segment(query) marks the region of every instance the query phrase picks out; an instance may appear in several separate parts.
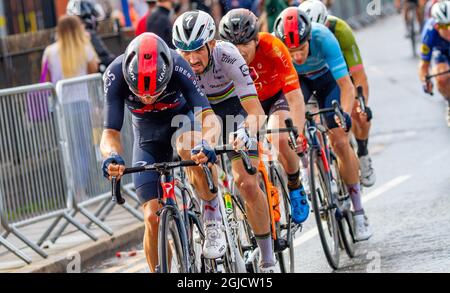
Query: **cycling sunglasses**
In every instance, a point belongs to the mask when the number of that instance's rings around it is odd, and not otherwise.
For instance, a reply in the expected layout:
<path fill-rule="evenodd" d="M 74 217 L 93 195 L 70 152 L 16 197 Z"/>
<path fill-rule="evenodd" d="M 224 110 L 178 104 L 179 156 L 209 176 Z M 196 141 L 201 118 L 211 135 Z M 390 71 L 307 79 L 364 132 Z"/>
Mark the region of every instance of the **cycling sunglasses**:
<path fill-rule="evenodd" d="M 448 24 L 436 24 L 436 27 L 439 29 L 446 30 L 444 29 L 449 29 L 450 27 L 450 23 L 446 23 Z"/>
<path fill-rule="evenodd" d="M 152 95 L 143 95 L 136 93 L 131 87 L 130 89 L 133 94 L 138 97 L 144 99 L 156 99 L 161 96 L 161 95 L 166 89 L 166 87 L 165 86 L 162 90 Z"/>

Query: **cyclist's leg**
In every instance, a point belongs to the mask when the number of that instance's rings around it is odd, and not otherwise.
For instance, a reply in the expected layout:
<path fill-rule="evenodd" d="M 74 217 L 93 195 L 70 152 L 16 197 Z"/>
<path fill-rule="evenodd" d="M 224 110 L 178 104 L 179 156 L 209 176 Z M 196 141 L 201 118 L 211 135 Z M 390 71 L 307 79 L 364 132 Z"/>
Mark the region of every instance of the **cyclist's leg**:
<path fill-rule="evenodd" d="M 299 170 L 299 160 L 298 156 L 289 144 L 289 135 L 284 133 L 282 134 L 271 134 L 271 141 L 278 153 L 278 158 L 287 174 L 296 174 Z M 264 101 L 262 104 L 266 113 L 269 117 L 268 124 L 268 128 L 271 129 L 286 128 L 285 120 L 291 117 L 289 106 L 283 94 L 280 92 L 273 98 L 268 101 Z"/>
<path fill-rule="evenodd" d="M 176 120 L 178 125 L 181 121 L 181 127 L 175 132 L 174 137 L 178 155 L 184 160 L 191 160 L 191 151 L 195 146 L 201 142 L 202 138 L 201 128 L 198 122 L 196 122 L 192 112 L 186 114 L 177 116 L 174 120 Z M 212 194 L 209 190 L 203 170 L 199 167 L 186 168 L 186 172 L 191 183 L 195 189 L 198 196 L 203 200 L 210 201 L 217 197 L 217 194 Z M 217 183 L 217 173 L 214 168 L 211 169 L 215 183 Z"/>
<path fill-rule="evenodd" d="M 444 75 L 438 76 L 436 77 L 436 81 L 437 87 L 439 91 L 446 99 L 448 103 L 447 108 L 447 124 L 449 128 L 450 126 L 450 74 L 446 74 Z M 439 54 L 436 58 L 436 65 L 434 69 L 435 74 L 436 73 L 449 71 L 450 67 L 450 56 L 442 55 L 444 54 Z"/>
<path fill-rule="evenodd" d="M 450 100 L 450 74 L 444 74 L 446 75 L 437 76 L 436 79 L 436 84 L 439 91 L 447 100 Z M 434 68 L 434 73 L 447 72 L 450 68 L 450 56 L 445 55 L 440 52 L 438 52 L 435 59 L 434 59 L 436 64 Z"/>
<path fill-rule="evenodd" d="M 325 115 L 327 125 L 330 130 L 329 137 L 334 152 L 338 158 L 339 164 L 339 169 L 341 176 L 351 192 L 352 198 L 355 198 L 355 208 L 356 212 L 363 212 L 363 211 L 360 199 L 359 184 L 359 164 L 355 153 L 351 148 L 347 133 L 337 125 L 333 113 Z M 314 82 L 317 89 L 317 96 L 320 108 L 327 108 L 332 107 L 332 102 L 336 99 L 339 103 L 341 93 L 339 87 L 330 72 L 321 77 L 317 78 Z"/>
<path fill-rule="evenodd" d="M 369 239 L 372 235 L 369 229 L 361 199 L 361 192 L 359 174 L 359 166 L 357 157 L 355 153 L 351 148 L 348 135 L 344 130 L 337 125 L 333 114 L 328 114 L 326 118 L 327 125 L 329 129 L 329 138 L 334 152 L 338 159 L 339 171 L 342 178 L 348 189 L 353 205 L 355 213 L 354 220 L 356 224 L 356 233 L 355 238 L 360 241 Z M 318 99 L 320 108 L 327 108 L 332 107 L 332 100 L 340 101 L 340 89 L 332 75 L 329 73 L 325 76 L 318 79 L 322 82 L 318 87 Z"/>
<path fill-rule="evenodd" d="M 260 249 L 260 265 L 263 267 L 269 267 L 274 266 L 276 262 L 274 255 L 271 233 L 269 212 L 267 200 L 265 194 L 260 187 L 258 183 L 258 176 L 248 174 L 244 167 L 240 158 L 236 156 L 232 161 L 232 172 L 236 185 L 239 190 L 240 194 L 245 202 L 245 207 L 248 220 L 256 239 L 258 246 Z M 257 154 L 252 155 L 252 165 L 257 167 L 259 163 L 259 158 L 254 158 Z"/>
<path fill-rule="evenodd" d="M 271 134 L 271 141 L 273 146 L 278 153 L 278 159 L 287 174 L 288 180 L 288 188 L 290 192 L 292 211 L 293 221 L 299 224 L 303 222 L 308 218 L 309 212 L 309 207 L 306 196 L 300 177 L 300 160 L 297 154 L 291 147 L 289 143 L 289 136 L 285 133 L 280 134 Z M 266 113 L 269 116 L 268 127 L 270 129 L 286 128 L 285 119 L 292 118 L 288 103 L 283 95 L 280 91 L 275 97 L 268 101 L 263 102 L 262 105 Z"/>
<path fill-rule="evenodd" d="M 189 180 L 196 191 L 196 193 L 202 201 L 205 236 L 205 241 L 203 247 L 203 257 L 210 259 L 216 259 L 222 257 L 226 251 L 226 239 L 222 223 L 222 216 L 219 204 L 220 199 L 217 195 L 210 192 L 204 172 L 201 167 L 193 167 L 186 170 Z M 193 114 L 184 115 L 185 120 L 182 127 L 178 130 L 177 147 L 178 153 L 183 160 L 190 160 L 191 156 L 191 150 L 201 141 L 202 135 L 199 124 L 195 120 Z M 214 167 L 211 169 L 215 185 L 217 186 L 217 169 Z"/>
<path fill-rule="evenodd" d="M 358 151 L 357 149 L 358 157 L 360 162 L 362 183 L 367 187 L 372 186 L 375 182 L 376 178 L 375 173 L 372 167 L 372 162 L 369 153 L 368 148 L 369 136 L 371 125 L 372 112 L 368 105 L 369 98 L 368 97 L 368 87 L 367 76 L 363 67 L 360 70 L 352 72 L 352 78 L 356 87 L 362 85 L 364 94 L 366 107 L 366 112 L 361 112 L 359 105 L 359 103 L 355 103 L 352 113 L 351 113 L 353 125 L 352 130 L 358 145 Z"/>

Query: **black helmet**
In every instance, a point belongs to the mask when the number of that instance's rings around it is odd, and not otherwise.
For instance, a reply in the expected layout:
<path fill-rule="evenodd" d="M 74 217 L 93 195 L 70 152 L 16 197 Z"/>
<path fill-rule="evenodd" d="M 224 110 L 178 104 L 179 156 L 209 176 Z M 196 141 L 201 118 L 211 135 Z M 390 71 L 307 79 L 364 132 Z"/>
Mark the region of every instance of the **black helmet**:
<path fill-rule="evenodd" d="M 88 0 L 70 0 L 67 6 L 66 13 L 69 15 L 74 15 L 80 17 L 86 26 L 87 29 L 93 29 L 95 30 L 97 26 L 97 22 L 103 20 L 105 17 L 105 13 L 101 5 L 95 4 Z"/>
<path fill-rule="evenodd" d="M 286 46 L 290 49 L 297 48 L 301 45 L 308 41 L 311 37 L 312 25 L 309 17 L 306 13 L 299 9 L 295 7 L 289 7 L 282 11 L 275 21 L 274 28 L 274 32 L 276 37 L 283 41 Z"/>
<path fill-rule="evenodd" d="M 259 31 L 258 23 L 258 19 L 249 9 L 239 8 L 230 10 L 222 19 L 219 25 L 219 34 L 222 39 L 230 42 L 234 44 L 244 44 L 256 39 Z"/>
<path fill-rule="evenodd" d="M 166 88 L 171 78 L 173 71 L 173 61 L 170 49 L 164 41 L 158 36 L 153 33 L 144 33 L 132 40 L 125 52 L 122 67 L 123 75 L 131 91 L 138 97 L 155 96 L 160 95 Z"/>

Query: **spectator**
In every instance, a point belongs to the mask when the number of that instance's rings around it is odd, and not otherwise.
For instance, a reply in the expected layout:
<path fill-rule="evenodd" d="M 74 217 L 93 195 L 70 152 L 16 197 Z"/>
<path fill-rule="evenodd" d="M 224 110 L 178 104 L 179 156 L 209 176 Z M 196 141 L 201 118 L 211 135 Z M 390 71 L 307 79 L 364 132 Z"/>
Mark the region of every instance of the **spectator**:
<path fill-rule="evenodd" d="M 269 32 L 273 32 L 273 29 L 275 20 L 285 8 L 289 7 L 288 6 L 287 2 L 284 0 L 265 0 L 264 2 L 266 14 L 267 14 L 267 24 Z"/>
<path fill-rule="evenodd" d="M 50 81 L 55 84 L 60 80 L 75 77 L 82 76 L 91 73 L 96 73 L 98 70 L 98 58 L 96 53 L 89 40 L 89 35 L 84 28 L 83 24 L 78 17 L 66 15 L 60 18 L 56 30 L 56 35 L 57 41 L 45 49 L 43 57 L 42 66 L 47 68 L 46 81 Z"/>
<path fill-rule="evenodd" d="M 148 5 L 148 12 L 144 17 L 139 20 L 136 30 L 136 36 L 138 36 L 143 33 L 146 32 L 147 28 L 147 19 L 151 14 L 155 7 L 157 2 L 157 0 L 146 0 L 146 1 Z"/>
<path fill-rule="evenodd" d="M 157 0 L 156 8 L 152 12 L 147 19 L 146 31 L 154 33 L 163 39 L 170 48 L 174 49 L 172 42 L 172 31 L 173 23 L 171 19 L 171 13 L 173 9 L 173 5 L 172 0 Z"/>
<path fill-rule="evenodd" d="M 94 49 L 91 44 L 89 39 L 89 35 L 86 31 L 79 17 L 69 15 L 65 15 L 59 19 L 56 31 L 57 42 L 46 48 L 43 57 L 43 68 L 46 68 L 46 79 L 54 84 L 63 79 L 83 76 L 87 74 L 98 72 L 98 59 Z M 90 163 L 89 151 L 93 144 L 92 139 L 92 126 L 88 125 L 90 114 L 90 108 L 89 91 L 86 84 L 80 84 L 72 88 L 71 92 L 62 96 L 62 102 L 64 114 L 66 121 L 83 121 L 83 125 L 81 128 L 79 123 L 72 123 L 67 126 L 69 152 L 73 155 L 71 156 L 76 159 L 70 162 L 73 170 L 74 186 L 74 192 L 78 199 L 85 198 L 88 192 L 88 183 L 91 176 L 89 172 L 89 161 Z"/>
<path fill-rule="evenodd" d="M 67 14 L 77 16 L 81 19 L 85 26 L 85 28 L 90 35 L 91 43 L 100 59 L 99 70 L 102 74 L 113 60 L 117 57 L 112 54 L 101 39 L 97 34 L 97 30 L 98 22 L 104 19 L 105 15 L 102 6 L 98 5 L 93 5 L 92 1 L 84 0 L 70 0 L 67 6 Z"/>

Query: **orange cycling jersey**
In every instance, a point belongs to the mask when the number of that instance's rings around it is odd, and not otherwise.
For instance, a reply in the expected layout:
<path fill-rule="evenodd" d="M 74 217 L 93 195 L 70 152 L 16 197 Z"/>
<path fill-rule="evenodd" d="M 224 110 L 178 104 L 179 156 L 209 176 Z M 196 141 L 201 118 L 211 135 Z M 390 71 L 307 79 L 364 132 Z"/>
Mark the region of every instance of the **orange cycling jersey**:
<path fill-rule="evenodd" d="M 298 76 L 293 64 L 288 50 L 280 40 L 274 36 L 268 33 L 259 33 L 259 42 L 254 59 L 250 64 L 250 68 L 260 101 L 264 101 L 275 96 L 275 95 L 281 91 L 285 94 L 300 88 Z"/>

